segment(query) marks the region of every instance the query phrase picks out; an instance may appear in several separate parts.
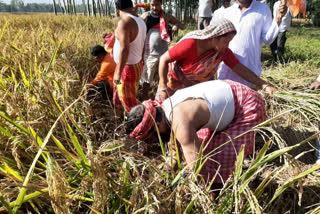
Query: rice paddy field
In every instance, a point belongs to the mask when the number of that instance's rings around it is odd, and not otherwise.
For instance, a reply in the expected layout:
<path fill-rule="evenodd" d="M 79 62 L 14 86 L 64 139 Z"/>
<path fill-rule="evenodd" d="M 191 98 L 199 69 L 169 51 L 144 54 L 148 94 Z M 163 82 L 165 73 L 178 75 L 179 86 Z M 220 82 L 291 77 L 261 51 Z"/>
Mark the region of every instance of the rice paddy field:
<path fill-rule="evenodd" d="M 109 101 L 88 103 L 85 98 L 85 84 L 94 77 L 99 67 L 90 56 L 90 47 L 102 43 L 102 35 L 115 29 L 117 20 L 104 17 L 93 17 L 40 14 L 16 15 L 0 14 L 0 213 L 258 213 L 320 213 L 320 165 L 314 165 L 315 140 L 319 136 L 318 123 L 320 116 L 320 92 L 310 90 L 309 86 L 320 73 L 320 30 L 300 22 L 294 25 L 288 35 L 286 54 L 278 63 L 273 61 L 269 48 L 265 46 L 263 50 L 263 78 L 277 87 L 279 91 L 270 97 L 263 94 L 267 107 L 267 121 L 254 128 L 257 132 L 255 154 L 243 160 L 243 152 L 239 153 L 235 171 L 216 198 L 212 199 L 210 184 L 204 184 L 198 176 L 197 169 L 192 173 L 184 173 L 185 165 L 181 159 L 178 170 L 174 171 L 165 167 L 164 161 L 166 154 L 164 145 L 155 138 L 146 142 L 130 140 L 125 134 L 123 126 L 123 115 L 112 108 Z M 188 31 L 193 30 L 195 25 L 191 25 L 184 31 L 180 31 L 178 38 Z"/>

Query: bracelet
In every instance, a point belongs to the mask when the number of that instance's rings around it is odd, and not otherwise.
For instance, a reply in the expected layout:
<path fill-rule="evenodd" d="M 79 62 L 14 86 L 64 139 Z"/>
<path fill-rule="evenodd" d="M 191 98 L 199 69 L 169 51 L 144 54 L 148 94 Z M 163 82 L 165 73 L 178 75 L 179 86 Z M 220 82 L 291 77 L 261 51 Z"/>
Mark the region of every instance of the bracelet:
<path fill-rule="evenodd" d="M 267 84 L 266 83 L 266 87 L 265 85 L 262 90 L 264 91 L 264 90 L 271 85 Z"/>

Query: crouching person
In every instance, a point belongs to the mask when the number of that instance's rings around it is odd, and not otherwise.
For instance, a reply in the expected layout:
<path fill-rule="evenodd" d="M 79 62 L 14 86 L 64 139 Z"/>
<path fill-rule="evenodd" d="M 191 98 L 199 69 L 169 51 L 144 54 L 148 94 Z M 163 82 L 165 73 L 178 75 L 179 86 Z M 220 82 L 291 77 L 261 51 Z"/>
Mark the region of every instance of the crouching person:
<path fill-rule="evenodd" d="M 255 132 L 249 130 L 265 120 L 265 107 L 263 99 L 257 92 L 242 84 L 228 80 L 212 80 L 179 90 L 172 96 L 164 101 L 161 106 L 157 106 L 156 102 L 149 100 L 133 108 L 129 113 L 126 128 L 127 133 L 130 133 L 130 138 L 143 139 L 148 136 L 154 125 L 154 119 L 159 129 L 160 133 L 170 133 L 171 129 L 182 149 L 185 159 L 191 170 L 197 159 L 203 138 L 207 140 L 203 154 L 209 156 L 208 160 L 205 164 L 201 172 L 206 181 L 211 181 L 216 174 L 218 174 L 213 183 L 220 184 L 225 181 L 233 171 L 236 159 L 242 145 L 245 144 L 245 156 L 253 153 L 254 149 Z M 230 142 L 213 152 L 211 151 L 230 140 Z M 246 131 L 250 131 L 237 139 L 233 139 Z M 173 137 L 171 136 L 170 140 L 172 144 Z"/>
<path fill-rule="evenodd" d="M 116 64 L 113 59 L 110 55 L 102 46 L 98 45 L 95 45 L 91 50 L 91 54 L 95 59 L 97 62 L 101 64 L 101 67 L 95 78 L 90 82 L 88 94 L 88 99 L 92 99 L 96 95 L 100 94 L 104 100 L 108 99 L 112 100 L 113 88 L 113 78 L 116 66 Z"/>

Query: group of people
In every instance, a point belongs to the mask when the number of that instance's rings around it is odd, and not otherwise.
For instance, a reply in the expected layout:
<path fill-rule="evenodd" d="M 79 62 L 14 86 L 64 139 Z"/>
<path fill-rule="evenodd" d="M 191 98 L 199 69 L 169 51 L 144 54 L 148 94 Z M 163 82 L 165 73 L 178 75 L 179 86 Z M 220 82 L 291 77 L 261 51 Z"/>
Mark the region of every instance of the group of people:
<path fill-rule="evenodd" d="M 274 3 L 273 10 L 273 19 L 278 23 L 279 27 L 276 39 L 271 35 L 270 39 L 273 41 L 270 45 L 270 41 L 265 41 L 264 44 L 269 44 L 271 49 L 272 55 L 275 61 L 281 59 L 284 53 L 286 40 L 286 34 L 290 27 L 291 23 L 292 15 L 291 11 L 286 9 L 285 5 L 285 1 L 278 0 Z M 212 13 L 212 9 L 216 4 L 214 0 L 199 0 L 199 7 L 197 12 L 198 24 L 198 29 L 202 29 L 207 26 L 212 19 L 214 21 L 223 18 L 228 18 L 235 24 L 239 17 L 239 13 L 238 9 L 230 9 L 231 4 L 231 0 L 223 0 L 220 8 L 219 8 Z M 263 14 L 266 19 L 264 24 L 266 24 L 265 28 L 268 29 L 270 24 L 272 20 L 271 16 L 270 11 L 267 5 L 257 4 L 253 4 L 249 3 L 250 7 L 254 7 L 259 13 Z M 251 14 L 255 12 L 254 8 L 244 7 L 244 10 L 250 10 L 248 12 L 249 19 L 256 22 L 259 18 L 255 17 Z M 257 27 L 259 28 L 263 26 L 260 22 Z M 242 24 L 239 24 L 239 29 L 243 29 Z M 265 1 L 257 0 L 260 3 L 265 3 Z M 238 17 L 233 17 L 234 11 Z M 242 23 L 247 23 L 247 19 L 246 21 L 241 20 Z M 248 26 L 248 28 L 253 29 L 252 26 Z M 257 53 L 261 52 L 257 49 Z M 236 5 L 238 8 L 238 4 L 233 4 Z M 260 33 L 255 34 L 259 35 Z M 235 8 L 235 6 L 232 7 Z"/>
<path fill-rule="evenodd" d="M 287 12 L 286 4 L 281 1 L 276 19 L 272 19 L 271 12 L 268 6 L 255 0 L 239 0 L 232 6 L 224 9 L 217 19 L 208 20 L 202 19 L 205 28 L 188 33 L 172 48 L 168 49 L 168 43 L 172 40 L 170 32 L 175 32 L 185 27 L 181 22 L 171 15 L 164 12 L 161 6 L 161 0 L 151 0 L 148 6 L 151 10 L 140 17 L 136 14 L 136 9 L 131 0 L 116 0 L 116 8 L 121 16 L 114 34 L 105 35 L 105 47 L 97 46 L 92 49 L 91 54 L 102 64 L 100 73 L 106 72 L 108 78 L 103 80 L 99 74 L 91 83 L 101 89 L 112 88 L 113 94 L 106 90 L 116 107 L 122 107 L 127 112 L 126 131 L 131 138 L 143 140 L 157 129 L 163 138 L 168 140 L 171 148 L 175 146 L 175 139 L 178 143 L 179 148 L 170 150 L 174 153 L 181 148 L 187 164 L 191 170 L 197 160 L 201 145 L 205 143 L 204 154 L 208 159 L 201 170 L 202 176 L 208 181 L 215 177 L 214 183 L 221 184 L 229 177 L 233 170 L 235 161 L 242 145 L 245 145 L 245 156 L 253 153 L 255 134 L 253 128 L 264 120 L 266 115 L 264 101 L 255 89 L 262 90 L 272 94 L 276 89 L 260 78 L 262 72 L 261 63 L 261 43 L 271 44 L 278 35 L 280 21 Z M 158 89 L 154 100 L 148 99 L 150 86 L 155 83 L 154 78 L 155 73 L 159 75 Z M 143 102 L 138 105 L 137 96 L 137 90 L 140 84 L 143 89 Z M 169 24 L 173 25 L 170 29 Z"/>

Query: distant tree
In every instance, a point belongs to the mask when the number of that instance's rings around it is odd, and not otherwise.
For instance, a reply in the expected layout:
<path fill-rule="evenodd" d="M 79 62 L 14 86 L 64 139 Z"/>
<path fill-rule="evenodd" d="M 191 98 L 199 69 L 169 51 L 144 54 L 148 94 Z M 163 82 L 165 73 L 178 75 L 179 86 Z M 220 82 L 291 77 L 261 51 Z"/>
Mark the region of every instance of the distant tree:
<path fill-rule="evenodd" d="M 0 12 L 8 12 L 8 6 L 4 3 L 1 1 L 0 2 Z"/>
<path fill-rule="evenodd" d="M 53 6 L 55 15 L 57 15 L 57 8 L 55 0 L 53 0 Z"/>
<path fill-rule="evenodd" d="M 17 12 L 22 11 L 24 7 L 24 3 L 23 0 L 11 0 L 11 5 L 10 3 L 11 7 L 11 12 Z"/>

